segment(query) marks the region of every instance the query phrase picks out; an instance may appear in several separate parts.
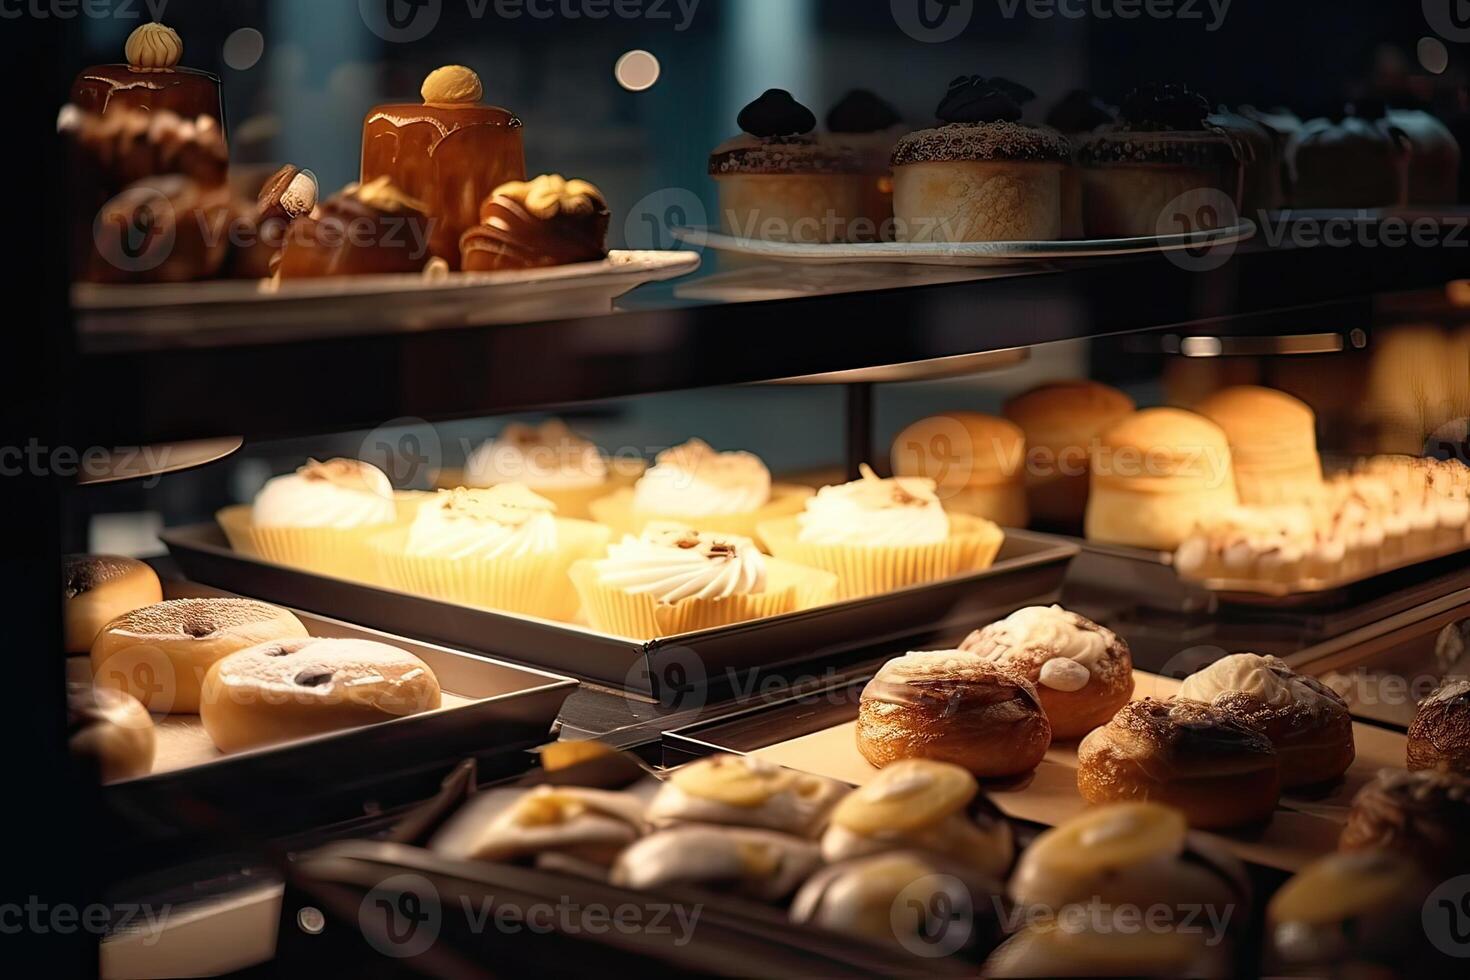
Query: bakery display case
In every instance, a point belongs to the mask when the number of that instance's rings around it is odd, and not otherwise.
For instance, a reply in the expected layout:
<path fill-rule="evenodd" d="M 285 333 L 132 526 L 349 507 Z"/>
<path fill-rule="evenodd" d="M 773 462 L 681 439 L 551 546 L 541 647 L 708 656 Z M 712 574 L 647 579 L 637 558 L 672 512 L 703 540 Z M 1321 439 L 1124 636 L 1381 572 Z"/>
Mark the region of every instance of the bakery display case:
<path fill-rule="evenodd" d="M 44 328 L 16 337 L 1 457 L 21 692 L 9 713 L 30 836 L 14 881 L 42 911 L 23 935 L 82 975 L 484 975 L 635 970 L 655 975 L 1453 975 L 1470 908 L 1470 253 L 1464 248 L 1465 33 L 1433 4 L 1367 12 L 1254 3 L 1138 17 L 833 0 L 707 0 L 702 4 L 175 4 L 155 17 L 18 18 L 15 32 L 61 54 L 33 71 L 48 101 L 34 135 L 52 213 L 26 267 Z M 1314 35 L 1333 70 L 1303 64 L 1293 36 Z M 51 917 L 95 910 L 97 926 L 66 932 Z"/>

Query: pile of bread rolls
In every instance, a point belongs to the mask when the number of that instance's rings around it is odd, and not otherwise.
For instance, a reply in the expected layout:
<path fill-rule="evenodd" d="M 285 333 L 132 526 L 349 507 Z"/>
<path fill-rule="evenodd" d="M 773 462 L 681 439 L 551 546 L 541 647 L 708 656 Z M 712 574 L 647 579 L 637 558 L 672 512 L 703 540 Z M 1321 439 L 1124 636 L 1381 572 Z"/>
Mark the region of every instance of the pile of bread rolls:
<path fill-rule="evenodd" d="M 112 556 L 72 556 L 65 559 L 64 586 L 66 653 L 90 657 L 92 684 L 69 684 L 73 751 L 95 761 L 104 782 L 133 778 L 153 771 L 156 742 L 154 715 L 195 715 L 220 752 L 236 752 L 327 732 L 374 723 L 440 707 L 441 692 L 435 674 L 423 661 L 398 647 L 362 640 L 312 638 L 300 620 L 288 610 L 245 598 L 189 598 L 164 601 L 159 579 L 150 566 L 136 560 Z"/>

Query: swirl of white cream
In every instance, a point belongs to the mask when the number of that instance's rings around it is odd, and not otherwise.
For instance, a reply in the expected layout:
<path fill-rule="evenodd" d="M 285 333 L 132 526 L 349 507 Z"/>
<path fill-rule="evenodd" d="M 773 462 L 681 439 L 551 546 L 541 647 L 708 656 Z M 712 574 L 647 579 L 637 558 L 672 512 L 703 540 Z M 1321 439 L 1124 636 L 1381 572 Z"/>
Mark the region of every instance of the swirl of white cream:
<path fill-rule="evenodd" d="M 602 585 L 635 594 L 648 594 L 661 604 L 671 605 L 688 598 L 717 599 L 764 592 L 766 587 L 766 563 L 763 555 L 751 540 L 741 537 L 703 533 L 678 525 L 654 521 L 640 537 L 626 536 L 622 542 L 611 546 L 608 557 L 595 564 Z"/>
<path fill-rule="evenodd" d="M 476 487 L 490 487 L 506 483 L 520 483 L 533 490 L 568 490 L 599 486 L 607 480 L 608 466 L 595 445 L 571 432 L 560 420 L 550 420 L 537 427 L 517 423 L 507 426 L 496 438 L 481 445 L 467 460 L 465 476 L 467 483 Z"/>
<path fill-rule="evenodd" d="M 852 483 L 824 488 L 807 503 L 805 512 L 799 516 L 800 540 L 805 543 L 820 545 L 846 545 L 863 547 L 932 545 L 945 541 L 950 534 L 950 521 L 936 495 L 934 481 L 922 478 L 879 479 L 870 468 L 863 466 L 863 479 Z"/>
<path fill-rule="evenodd" d="M 1211 704 L 1220 695 L 1231 692 L 1240 692 L 1273 707 L 1287 707 L 1297 700 L 1292 685 L 1272 668 L 1271 659 L 1255 654 L 1243 653 L 1226 657 L 1185 679 L 1179 692 L 1181 699 Z"/>
<path fill-rule="evenodd" d="M 440 492 L 434 500 L 421 506 L 409 532 L 406 548 L 407 555 L 455 560 L 489 560 L 515 558 L 552 551 L 557 547 L 558 537 L 553 504 L 519 484 L 504 484 L 490 489 L 461 489 Z"/>
<path fill-rule="evenodd" d="M 771 497 L 771 475 L 764 462 L 749 452 L 717 452 L 701 440 L 695 439 L 684 445 L 662 452 L 634 488 L 634 509 L 643 513 L 696 517 L 754 512 L 768 503 Z"/>
<path fill-rule="evenodd" d="M 1099 629 L 1085 629 L 1080 616 L 1055 605 L 1048 607 L 1031 607 L 1022 609 L 982 630 L 978 639 L 978 654 L 989 660 L 1005 661 L 1018 651 L 1047 651 L 1052 657 L 1070 659 L 1092 670 L 1107 652 L 1109 640 Z"/>
<path fill-rule="evenodd" d="M 260 528 L 324 528 L 342 530 L 395 523 L 397 515 L 391 482 L 383 472 L 370 464 L 355 460 L 336 459 L 323 463 L 312 460 L 296 472 L 269 480 L 253 500 L 252 522 Z"/>

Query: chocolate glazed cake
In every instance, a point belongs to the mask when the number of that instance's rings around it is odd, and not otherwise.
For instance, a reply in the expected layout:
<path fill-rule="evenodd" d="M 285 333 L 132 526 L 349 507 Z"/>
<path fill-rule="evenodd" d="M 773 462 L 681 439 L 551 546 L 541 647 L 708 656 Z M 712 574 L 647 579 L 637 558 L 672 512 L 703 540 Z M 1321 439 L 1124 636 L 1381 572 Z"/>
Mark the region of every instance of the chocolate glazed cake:
<path fill-rule="evenodd" d="M 480 224 L 464 233 L 460 243 L 463 271 L 502 271 L 598 261 L 606 256 L 605 242 L 611 216 L 601 191 L 585 180 L 566 180 L 559 175 L 543 175 L 530 182 L 511 182 L 497 189 L 483 204 Z"/>
<path fill-rule="evenodd" d="M 71 90 L 71 102 L 86 111 L 102 114 L 115 110 L 169 110 L 185 118 L 210 117 L 223 129 L 224 121 L 219 77 L 208 73 L 179 67 L 183 52 L 183 44 L 177 33 L 162 24 L 150 23 L 139 27 L 128 39 L 125 49 L 126 64 L 101 65 L 86 69 L 77 76 Z"/>
<path fill-rule="evenodd" d="M 462 66 L 447 66 L 429 74 L 422 87 L 423 104 L 378 105 L 365 118 L 360 181 L 365 184 L 385 176 L 405 194 L 423 203 L 433 223 L 430 242 L 432 254 L 456 269 L 460 267 L 460 239 L 464 232 L 480 223 L 480 205 L 495 189 L 508 182 L 526 179 L 521 120 L 507 109 L 482 104 L 482 85 L 476 73 Z"/>

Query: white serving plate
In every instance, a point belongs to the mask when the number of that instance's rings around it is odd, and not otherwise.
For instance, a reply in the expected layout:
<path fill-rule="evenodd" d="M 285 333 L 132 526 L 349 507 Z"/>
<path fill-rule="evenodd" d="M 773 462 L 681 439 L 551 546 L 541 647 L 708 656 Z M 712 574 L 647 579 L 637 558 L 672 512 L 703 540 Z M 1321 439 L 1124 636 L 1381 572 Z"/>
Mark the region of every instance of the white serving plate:
<path fill-rule="evenodd" d="M 1184 234 L 1114 239 L 953 243 L 898 243 L 810 244 L 768 241 L 736 237 L 706 228 L 689 227 L 672 229 L 673 236 L 688 245 L 769 260 L 813 264 L 864 263 L 932 265 L 974 267 L 1107 257 L 1232 245 L 1244 242 L 1256 235 L 1256 224 L 1244 219 L 1238 224 L 1227 228 Z"/>
<path fill-rule="evenodd" d="M 151 340 L 188 336 L 190 343 L 214 340 L 264 340 L 308 326 L 319 337 L 324 327 L 357 333 L 455 325 L 518 322 L 531 319 L 591 315 L 609 312 L 614 300 L 642 284 L 676 278 L 696 271 L 702 262 L 698 253 L 689 251 L 612 251 L 605 260 L 524 271 L 450 273 L 438 278 L 414 274 L 325 278 L 289 281 L 276 285 L 266 281 L 245 280 L 133 285 L 74 284 L 71 300 L 82 336 L 91 344 L 116 347 L 134 339 Z"/>

